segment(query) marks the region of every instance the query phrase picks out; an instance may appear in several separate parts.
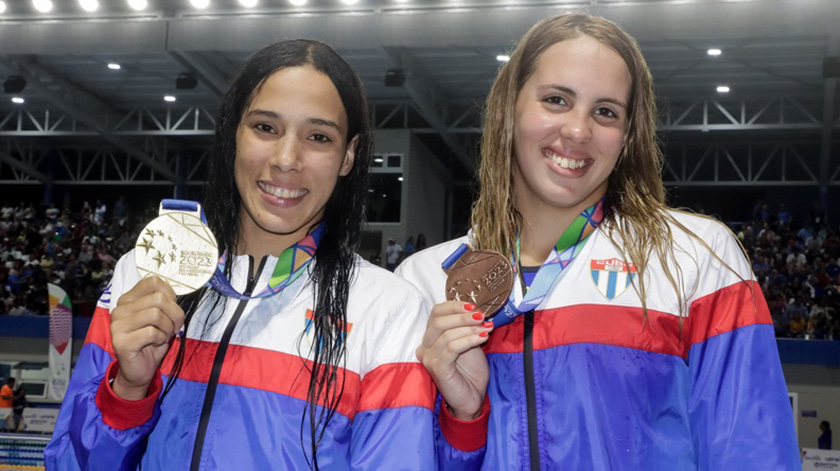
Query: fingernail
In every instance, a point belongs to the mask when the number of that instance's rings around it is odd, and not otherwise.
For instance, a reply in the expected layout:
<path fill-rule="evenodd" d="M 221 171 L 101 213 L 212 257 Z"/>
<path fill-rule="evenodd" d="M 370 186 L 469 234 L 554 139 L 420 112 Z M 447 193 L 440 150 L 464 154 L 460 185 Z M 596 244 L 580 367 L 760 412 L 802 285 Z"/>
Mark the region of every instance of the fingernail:
<path fill-rule="evenodd" d="M 479 312 L 476 312 L 472 314 L 472 318 L 476 320 L 482 320 L 484 317 L 483 313 Z"/>
<path fill-rule="evenodd" d="M 487 321 L 482 324 L 482 327 L 487 328 L 492 328 L 493 326 L 493 321 L 491 320 L 489 321 Z"/>
<path fill-rule="evenodd" d="M 479 333 L 479 337 L 481 337 L 483 338 L 488 336 L 488 332 L 486 331 L 482 331 L 484 332 Z"/>
<path fill-rule="evenodd" d="M 463 309 L 467 311 L 471 311 L 475 310 L 475 305 L 467 303 L 468 304 L 464 304 Z"/>

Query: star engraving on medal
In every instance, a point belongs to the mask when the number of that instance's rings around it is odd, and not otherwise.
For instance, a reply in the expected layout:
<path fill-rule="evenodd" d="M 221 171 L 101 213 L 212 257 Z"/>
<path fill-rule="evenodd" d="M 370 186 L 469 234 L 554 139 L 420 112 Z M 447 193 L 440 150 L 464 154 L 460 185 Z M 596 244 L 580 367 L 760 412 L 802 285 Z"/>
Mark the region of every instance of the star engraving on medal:
<path fill-rule="evenodd" d="M 154 260 L 158 262 L 158 268 L 160 268 L 161 264 L 165 264 L 166 262 L 166 254 L 158 253 L 158 255 L 157 256 L 152 258 Z"/>
<path fill-rule="evenodd" d="M 137 244 L 137 247 L 140 247 L 145 249 L 146 250 L 146 254 L 148 254 L 149 250 L 155 248 L 152 242 L 153 241 L 147 240 L 149 239 L 144 238 L 142 243 Z"/>
<path fill-rule="evenodd" d="M 157 234 L 161 237 L 165 237 L 165 235 L 163 231 L 161 230 L 157 230 Z"/>
<path fill-rule="evenodd" d="M 175 260 L 175 254 L 171 252 L 169 254 L 170 262 L 174 262 Z"/>
<path fill-rule="evenodd" d="M 149 236 L 154 237 L 154 231 L 151 229 L 146 228 L 146 235 Z"/>

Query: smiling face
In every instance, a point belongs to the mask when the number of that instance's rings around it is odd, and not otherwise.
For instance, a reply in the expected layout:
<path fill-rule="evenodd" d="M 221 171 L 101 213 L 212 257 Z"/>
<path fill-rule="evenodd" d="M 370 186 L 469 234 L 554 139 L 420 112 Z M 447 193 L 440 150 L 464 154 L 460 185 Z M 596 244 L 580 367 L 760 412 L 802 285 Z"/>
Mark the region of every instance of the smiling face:
<path fill-rule="evenodd" d="M 347 116 L 339 94 L 329 77 L 313 68 L 305 66 L 282 69 L 269 76 L 254 95 L 239 124 L 236 135 L 235 182 L 241 198 L 239 252 L 255 255 L 266 253 L 277 255 L 285 248 L 304 237 L 310 226 L 320 220 L 339 177 L 347 175 L 353 167 L 355 140 L 347 144 Z"/>
<path fill-rule="evenodd" d="M 611 48 L 587 35 L 553 44 L 543 52 L 533 73 L 519 92 L 515 105 L 514 122 L 514 143 L 515 163 L 513 171 L 516 208 L 525 218 L 577 214 L 600 199 L 606 192 L 608 176 L 615 166 L 625 141 L 631 85 L 631 76 L 623 59 Z"/>

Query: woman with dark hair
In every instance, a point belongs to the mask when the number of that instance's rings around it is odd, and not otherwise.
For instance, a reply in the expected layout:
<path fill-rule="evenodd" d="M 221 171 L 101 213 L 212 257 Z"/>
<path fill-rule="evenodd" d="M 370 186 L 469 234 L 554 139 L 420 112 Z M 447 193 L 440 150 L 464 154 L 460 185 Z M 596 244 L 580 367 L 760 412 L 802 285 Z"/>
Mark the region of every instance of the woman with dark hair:
<path fill-rule="evenodd" d="M 411 349 L 419 342 L 428 306 L 414 287 L 357 257 L 372 142 L 367 104 L 359 77 L 331 48 L 316 41 L 297 40 L 278 43 L 260 50 L 247 62 L 224 98 L 219 114 L 204 203 L 210 227 L 217 238 L 229 291 L 213 285 L 179 298 L 161 277 L 141 278 L 133 260 L 145 243 L 122 258 L 94 316 L 46 455 L 48 469 L 166 470 L 371 469 L 432 469 L 435 463 L 432 383 Z"/>
<path fill-rule="evenodd" d="M 480 194 L 472 212 L 470 235 L 423 251 L 405 261 L 396 271 L 419 287 L 435 305 L 417 353 L 435 381 L 446 406 L 441 406 L 441 435 L 460 449 L 462 459 L 481 463 L 481 469 L 659 470 L 801 470 L 793 424 L 769 312 L 741 247 L 728 228 L 709 218 L 666 207 L 656 134 L 657 114 L 651 74 L 635 41 L 614 23 L 589 15 L 565 14 L 543 20 L 526 33 L 499 72 L 487 98 L 479 168 Z M 466 242 L 475 250 L 498 252 L 498 261 L 481 266 L 492 254 L 467 255 Z M 462 426 L 458 433 L 443 425 L 459 418 Z M 441 266 L 465 275 L 446 279 Z"/>

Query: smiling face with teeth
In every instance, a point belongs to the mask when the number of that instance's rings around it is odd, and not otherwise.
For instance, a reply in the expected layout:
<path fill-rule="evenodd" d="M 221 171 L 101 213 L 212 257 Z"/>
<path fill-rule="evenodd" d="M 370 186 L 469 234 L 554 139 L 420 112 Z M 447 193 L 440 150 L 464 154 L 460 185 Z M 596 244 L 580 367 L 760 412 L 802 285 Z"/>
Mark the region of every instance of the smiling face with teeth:
<path fill-rule="evenodd" d="M 515 104 L 513 145 L 515 156 L 513 175 L 516 208 L 532 226 L 537 218 L 566 217 L 570 214 L 576 215 L 602 197 L 606 191 L 608 177 L 614 168 L 624 144 L 627 125 L 627 105 L 630 99 L 631 77 L 625 61 L 611 48 L 587 35 L 553 44 L 543 52 L 534 71 L 520 90 Z"/>
<path fill-rule="evenodd" d="M 304 237 L 310 227 L 323 217 L 325 207 L 340 177 L 349 174 L 354 162 L 355 139 L 347 145 L 347 116 L 338 91 L 328 76 L 310 66 L 284 68 L 270 75 L 256 91 L 242 117 L 236 135 L 235 182 L 241 198 L 238 252 L 256 255 L 268 253 L 278 255 L 287 247 Z"/>

